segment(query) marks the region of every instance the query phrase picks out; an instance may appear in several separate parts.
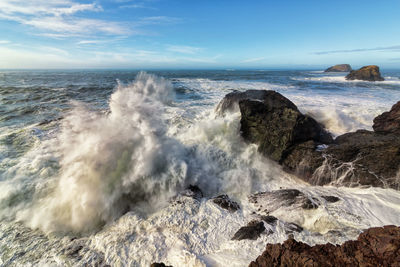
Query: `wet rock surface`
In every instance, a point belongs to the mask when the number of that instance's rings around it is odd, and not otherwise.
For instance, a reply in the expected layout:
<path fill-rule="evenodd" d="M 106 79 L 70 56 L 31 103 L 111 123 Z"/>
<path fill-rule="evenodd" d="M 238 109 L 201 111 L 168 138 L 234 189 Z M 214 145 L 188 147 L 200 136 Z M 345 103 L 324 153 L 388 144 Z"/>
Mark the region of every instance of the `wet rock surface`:
<path fill-rule="evenodd" d="M 149 266 L 152 267 L 171 267 L 173 266 L 168 266 L 163 263 L 153 263 Z"/>
<path fill-rule="evenodd" d="M 266 229 L 263 222 L 261 221 L 254 220 L 254 221 L 249 222 L 247 226 L 242 227 L 236 232 L 232 238 L 232 240 L 241 240 L 246 239 L 255 240 L 259 238 L 260 236 Z"/>
<path fill-rule="evenodd" d="M 391 110 L 387 112 L 385 112 L 378 116 L 373 120 L 373 128 L 375 132 L 382 133 L 400 133 L 400 101 L 398 102 L 392 106 Z"/>
<path fill-rule="evenodd" d="M 372 266 L 400 266 L 400 227 L 392 226 L 386 226 L 384 227 L 370 228 L 359 236 L 357 240 L 353 241 L 348 241 L 341 245 L 328 244 L 311 246 L 301 242 L 298 242 L 292 238 L 287 240 L 282 244 L 268 244 L 265 251 L 254 261 L 250 263 L 249 267 L 284 266 Z"/>
<path fill-rule="evenodd" d="M 310 117 L 301 114 L 292 102 L 275 91 L 256 90 L 229 93 L 225 99 L 230 104 L 238 100 L 241 114 L 241 135 L 246 141 L 258 144 L 260 153 L 267 157 L 280 163 L 287 172 L 293 173 L 310 184 L 317 185 L 370 186 L 399 189 L 400 185 L 399 171 L 400 167 L 400 120 L 400 103 L 393 106 L 391 111 L 383 113 L 374 120 L 374 131 L 359 130 L 355 132 L 342 135 L 333 140 L 320 124 Z M 242 99 L 248 96 L 255 97 L 250 99 Z"/>
<path fill-rule="evenodd" d="M 333 139 L 330 134 L 325 131 L 322 125 L 310 117 L 302 114 L 292 102 L 277 92 L 271 91 L 266 91 L 265 96 L 263 100 L 250 100 L 248 99 L 239 101 L 239 106 L 241 114 L 241 126 L 240 130 L 243 138 L 247 141 L 258 144 L 260 153 L 276 161 L 281 162 L 286 158 L 288 153 L 293 146 L 311 140 L 321 143 L 331 143 Z"/>
<path fill-rule="evenodd" d="M 272 225 L 276 224 L 276 223 L 278 219 L 276 217 L 269 215 L 265 216 L 260 216 L 261 220 L 262 220 L 268 224 Z"/>
<path fill-rule="evenodd" d="M 216 109 L 219 114 L 223 114 L 228 111 L 233 111 L 239 108 L 239 102 L 242 100 L 267 101 L 272 105 L 273 103 L 276 107 L 281 106 L 288 106 L 294 109 L 298 108 L 288 99 L 277 93 L 273 91 L 267 90 L 248 90 L 243 92 L 238 91 L 234 91 L 228 94 L 221 100 Z"/>
<path fill-rule="evenodd" d="M 322 151 L 317 151 L 315 145 L 311 144 L 308 146 L 304 145 L 295 147 L 282 164 L 285 170 L 296 174 L 305 181 L 315 185 L 320 185 L 333 184 L 347 186 L 365 186 L 388 187 L 396 189 L 400 186 L 398 176 L 400 165 L 400 136 L 395 134 L 382 134 L 364 130 L 358 130 L 357 132 L 344 134 L 336 138 L 333 144 Z"/>
<path fill-rule="evenodd" d="M 217 204 L 218 206 L 231 212 L 234 212 L 240 209 L 240 207 L 238 203 L 232 200 L 227 196 L 229 195 L 220 195 L 212 199 L 213 203 Z"/>
<path fill-rule="evenodd" d="M 289 223 L 285 225 L 285 231 L 287 234 L 295 232 L 298 232 L 299 233 L 303 231 L 303 227 L 302 227 L 297 224 L 293 223 Z"/>
<path fill-rule="evenodd" d="M 381 76 L 380 71 L 378 66 L 374 65 L 368 65 L 370 66 L 365 66 L 361 68 L 358 70 L 354 70 L 349 73 L 346 77 L 346 80 L 355 80 L 374 81 L 384 81 L 384 78 Z"/>
<path fill-rule="evenodd" d="M 340 64 L 332 66 L 328 68 L 323 72 L 348 72 L 352 71 L 352 69 L 350 65 L 348 64 Z"/>
<path fill-rule="evenodd" d="M 334 203 L 340 201 L 340 198 L 339 198 L 335 196 L 323 196 L 321 197 L 327 201 L 327 202 Z"/>
<path fill-rule="evenodd" d="M 283 189 L 269 192 L 262 192 L 253 194 L 249 196 L 249 202 L 254 204 L 255 207 L 261 212 L 268 214 L 283 207 L 289 207 L 294 209 L 298 208 L 309 209 L 313 209 L 318 208 L 318 200 L 308 198 L 305 194 L 300 191 L 296 189 Z"/>

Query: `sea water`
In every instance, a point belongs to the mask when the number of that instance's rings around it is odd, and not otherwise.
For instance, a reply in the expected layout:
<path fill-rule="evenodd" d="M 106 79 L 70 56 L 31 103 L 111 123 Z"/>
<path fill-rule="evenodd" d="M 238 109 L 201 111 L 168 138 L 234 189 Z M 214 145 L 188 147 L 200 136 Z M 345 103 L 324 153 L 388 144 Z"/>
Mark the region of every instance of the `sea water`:
<path fill-rule="evenodd" d="M 347 240 L 356 238 L 363 229 L 390 224 L 400 225 L 400 192 L 392 189 L 374 188 L 349 188 L 337 186 L 311 186 L 282 171 L 280 166 L 257 153 L 257 145 L 245 143 L 240 136 L 240 112 L 236 110 L 221 117 L 216 110 L 217 104 L 226 94 L 235 90 L 262 89 L 278 91 L 297 105 L 302 112 L 312 116 L 324 125 L 334 136 L 359 129 L 372 130 L 372 119 L 388 109 L 400 99 L 400 71 L 384 71 L 385 82 L 346 81 L 343 74 L 324 73 L 320 71 L 211 70 L 193 71 L 174 70 L 141 72 L 124 70 L 70 71 L 0 71 L 0 266 L 60 266 L 71 265 L 147 266 L 153 262 L 163 262 L 176 266 L 246 266 L 263 251 L 267 243 L 283 242 L 288 236 L 285 225 L 295 223 L 303 227 L 304 231 L 294 234 L 295 239 L 312 245 L 329 242 L 339 244 Z M 270 234 L 264 234 L 257 240 L 231 241 L 232 236 L 238 229 L 257 217 L 257 209 L 248 199 L 249 195 L 259 192 L 294 188 L 319 201 L 319 209 L 307 210 L 283 205 L 270 214 L 279 219 L 276 225 L 268 225 Z M 219 208 L 209 199 L 220 194 L 227 194 L 242 207 L 234 213 Z M 190 185 L 196 185 L 203 191 L 204 197 L 200 199 L 187 198 L 182 192 Z M 329 203 L 320 196 L 339 196 L 339 203 Z"/>

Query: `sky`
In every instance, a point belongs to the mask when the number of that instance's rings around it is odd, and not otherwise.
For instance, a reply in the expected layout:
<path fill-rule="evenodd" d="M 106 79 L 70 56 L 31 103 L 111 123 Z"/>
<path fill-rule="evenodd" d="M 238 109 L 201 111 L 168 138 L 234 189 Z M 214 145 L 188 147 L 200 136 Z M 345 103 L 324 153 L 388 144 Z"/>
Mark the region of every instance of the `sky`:
<path fill-rule="evenodd" d="M 376 64 L 384 68 L 400 68 L 400 0 L 364 1 L 284 0 L 245 1 L 205 0 L 59 0 L 0 0 L 0 69 L 104 68 L 131 69 L 240 68 L 274 69 L 285 68 L 320 68 L 335 64 L 348 63 L 355 67 L 372 64 Z"/>

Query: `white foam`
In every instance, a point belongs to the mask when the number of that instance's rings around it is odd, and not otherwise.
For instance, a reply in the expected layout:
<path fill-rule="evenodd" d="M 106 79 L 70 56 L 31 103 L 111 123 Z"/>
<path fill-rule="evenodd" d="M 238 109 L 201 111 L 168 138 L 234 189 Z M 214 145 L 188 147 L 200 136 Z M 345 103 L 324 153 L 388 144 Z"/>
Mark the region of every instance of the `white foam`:
<path fill-rule="evenodd" d="M 179 81 L 207 97 L 193 104 L 172 102 L 172 86 L 167 80 L 141 73 L 132 84 L 118 86 L 110 98 L 110 114 L 97 113 L 79 102 L 63 121 L 61 131 L 31 150 L 7 175 L 15 177 L 1 185 L 0 199 L 5 199 L 29 186 L 38 193 L 20 205 L 1 212 L 13 214 L 18 211 L 17 217 L 31 227 L 57 233 L 69 231 L 89 234 L 73 242 L 82 242 L 81 258 L 73 261 L 75 265 L 91 264 L 96 255 L 103 255 L 105 263 L 135 266 L 147 266 L 153 262 L 162 262 L 175 266 L 245 266 L 262 253 L 267 243 L 282 242 L 287 239 L 286 224 L 294 222 L 305 228 L 302 233 L 294 233 L 295 239 L 312 245 L 325 242 L 339 243 L 356 238 L 362 229 L 390 224 L 400 225 L 400 192 L 389 189 L 373 188 L 365 189 L 310 186 L 282 171 L 280 166 L 257 153 L 257 146 L 244 143 L 239 134 L 240 113 L 230 113 L 223 117 L 216 117 L 214 108 L 222 96 L 234 89 L 271 89 L 278 90 L 298 105 L 302 111 L 312 114 L 336 134 L 361 127 L 370 127 L 372 117 L 387 109 L 391 103 L 384 103 L 384 98 L 378 100 L 367 94 L 360 94 L 355 98 L 339 94 L 311 94 L 289 86 L 274 85 L 262 82 L 216 81 L 205 79 L 180 79 Z M 281 188 L 295 188 L 319 200 L 319 209 L 307 210 L 282 207 L 271 213 L 280 220 L 275 226 L 264 225 L 274 233 L 268 235 L 264 234 L 257 240 L 231 241 L 235 232 L 257 216 L 252 213 L 259 211 L 246 198 L 253 192 L 277 190 Z M 43 255 L 40 264 L 54 265 L 55 261 L 62 265 L 69 261 L 59 252 L 72 242 L 68 238 L 44 243 L 40 231 L 30 231 L 28 240 L 37 246 L 35 250 Z M 168 203 L 169 198 L 190 183 L 197 184 L 207 196 L 199 201 L 189 198 L 179 202 Z M 216 206 L 209 198 L 220 193 L 226 193 L 241 205 L 241 210 L 231 213 Z M 6 246 L 19 240 L 16 234 L 21 228 L 1 225 L 0 244 Z M 54 163 L 60 160 L 60 173 L 50 173 L 51 167 L 46 165 L 53 158 Z M 336 203 L 329 203 L 320 198 L 327 195 L 338 196 L 341 200 Z M 107 223 L 98 233 L 90 232 L 102 223 Z M 21 254 L 22 261 L 29 262 L 29 254 Z M 131 211 L 120 217 L 129 202 Z M 144 214 L 137 207 L 149 210 Z M 22 245 L 15 251 L 24 250 Z"/>
<path fill-rule="evenodd" d="M 308 77 L 299 78 L 297 77 L 292 77 L 293 80 L 306 81 L 316 82 L 337 83 L 357 83 L 378 84 L 399 85 L 400 85 L 400 79 L 397 77 L 384 76 L 385 81 L 378 81 L 370 82 L 372 81 L 354 80 L 347 80 L 346 81 L 345 76 L 341 76 L 337 75 L 333 76 L 329 75 L 329 76 Z"/>

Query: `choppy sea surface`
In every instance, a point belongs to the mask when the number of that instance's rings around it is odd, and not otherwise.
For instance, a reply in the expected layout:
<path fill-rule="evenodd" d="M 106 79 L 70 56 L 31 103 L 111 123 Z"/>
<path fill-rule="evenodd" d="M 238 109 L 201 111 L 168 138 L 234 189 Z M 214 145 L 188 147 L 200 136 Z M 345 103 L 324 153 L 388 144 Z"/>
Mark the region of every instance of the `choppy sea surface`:
<path fill-rule="evenodd" d="M 362 229 L 390 224 L 400 225 L 400 192 L 392 189 L 372 188 L 349 188 L 337 186 L 311 186 L 282 171 L 280 166 L 258 154 L 256 146 L 243 142 L 240 136 L 240 112 L 234 112 L 220 117 L 215 110 L 218 103 L 226 94 L 235 90 L 260 89 L 276 90 L 294 102 L 302 112 L 309 114 L 322 123 L 335 136 L 359 129 L 371 129 L 373 118 L 387 110 L 400 99 L 400 71 L 382 71 L 386 81 L 380 82 L 346 81 L 343 74 L 324 73 L 320 71 L 262 71 L 210 71 L 150 71 L 146 73 L 133 71 L 0 71 L 0 266 L 81 266 L 85 265 L 146 266 L 153 262 L 162 262 L 176 266 L 246 266 L 264 250 L 266 244 L 287 240 L 286 223 L 295 223 L 303 227 L 304 231 L 294 234 L 295 239 L 311 244 L 331 242 L 339 244 L 347 240 L 356 238 Z M 248 196 L 257 192 L 277 190 L 283 188 L 300 190 L 320 203 L 318 209 L 306 210 L 296 207 L 279 207 L 270 214 L 278 218 L 279 222 L 257 240 L 231 241 L 235 232 L 257 216 L 257 208 L 248 201 Z M 217 207 L 209 198 L 226 193 L 242 207 L 235 213 Z M 203 190 L 204 198 L 194 199 L 181 194 L 188 185 L 197 185 Z M 324 202 L 323 195 L 338 196 L 341 200 L 335 203 Z"/>

